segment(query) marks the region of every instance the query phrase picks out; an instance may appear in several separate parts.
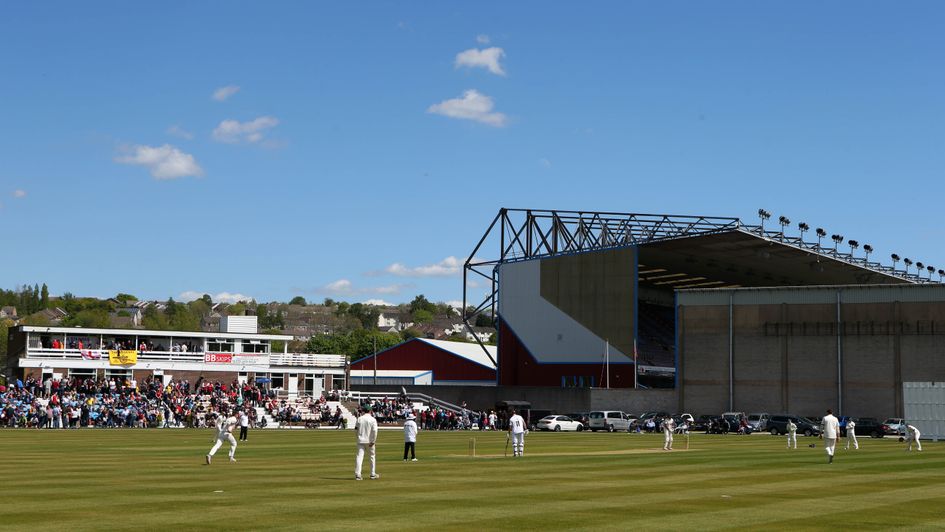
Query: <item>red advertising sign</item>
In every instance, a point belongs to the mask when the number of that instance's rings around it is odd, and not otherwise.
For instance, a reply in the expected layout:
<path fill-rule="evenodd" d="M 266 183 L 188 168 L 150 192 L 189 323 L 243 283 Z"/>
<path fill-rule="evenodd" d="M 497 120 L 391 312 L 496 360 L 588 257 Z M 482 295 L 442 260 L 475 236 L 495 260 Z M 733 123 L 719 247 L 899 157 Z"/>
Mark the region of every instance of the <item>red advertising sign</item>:
<path fill-rule="evenodd" d="M 206 352 L 205 355 L 205 363 L 224 363 L 228 364 L 233 362 L 233 353 L 218 353 Z"/>

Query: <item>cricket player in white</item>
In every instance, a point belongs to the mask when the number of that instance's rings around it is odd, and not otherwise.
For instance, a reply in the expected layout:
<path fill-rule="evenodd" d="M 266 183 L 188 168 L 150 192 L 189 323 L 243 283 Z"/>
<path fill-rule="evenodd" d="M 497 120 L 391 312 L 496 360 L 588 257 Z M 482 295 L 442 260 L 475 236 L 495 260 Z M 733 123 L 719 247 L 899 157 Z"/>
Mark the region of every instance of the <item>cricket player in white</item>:
<path fill-rule="evenodd" d="M 355 469 L 355 480 L 362 480 L 361 473 L 365 450 L 369 450 L 369 459 L 371 472 L 370 477 L 373 480 L 380 477 L 376 472 L 376 450 L 375 445 L 378 431 L 377 422 L 371 412 L 371 406 L 367 405 L 364 412 L 357 420 L 355 426 L 357 441 L 356 468 Z"/>
<path fill-rule="evenodd" d="M 920 439 L 921 433 L 914 425 L 906 423 L 906 440 L 908 443 L 907 451 L 912 451 L 913 441 L 917 447 L 917 451 L 922 451 Z"/>
<path fill-rule="evenodd" d="M 852 418 L 847 420 L 846 431 L 846 439 L 847 437 L 846 449 L 849 450 L 852 442 L 854 450 L 858 450 L 858 443 L 855 432 L 855 428 L 856 424 Z"/>
<path fill-rule="evenodd" d="M 212 457 L 222 445 L 224 441 L 228 441 L 230 445 L 229 450 L 229 461 L 236 462 L 234 456 L 237 445 L 237 441 L 232 434 L 232 431 L 238 423 L 236 417 L 232 416 L 225 418 L 221 415 L 217 415 L 215 426 L 217 430 L 216 440 L 212 448 L 206 456 L 206 464 L 210 465 Z"/>
<path fill-rule="evenodd" d="M 415 415 L 411 413 L 407 415 L 404 425 L 404 435 L 405 441 L 403 458 L 405 463 L 408 459 L 408 450 L 414 463 L 418 460 L 415 455 L 415 447 L 418 430 L 418 427 L 415 421 Z"/>
<path fill-rule="evenodd" d="M 789 419 L 786 426 L 787 434 L 787 448 L 790 449 L 792 448 L 792 441 L 793 443 L 793 448 L 797 450 L 797 438 L 796 434 L 797 430 L 797 425 L 793 421 Z"/>
<path fill-rule="evenodd" d="M 661 427 L 664 433 L 664 445 L 663 449 L 667 451 L 672 451 L 673 433 L 675 426 L 674 420 L 670 417 L 668 417 L 661 421 Z"/>
<path fill-rule="evenodd" d="M 828 455 L 828 463 L 832 463 L 833 461 L 836 444 L 839 433 L 839 420 L 832 414 L 832 410 L 828 409 L 826 414 L 822 420 L 822 435 L 826 451 Z"/>
<path fill-rule="evenodd" d="M 524 449 L 524 438 L 527 431 L 524 419 L 516 412 L 514 410 L 512 415 L 509 420 L 509 426 L 508 431 L 512 438 L 513 450 L 513 456 L 522 456 Z"/>

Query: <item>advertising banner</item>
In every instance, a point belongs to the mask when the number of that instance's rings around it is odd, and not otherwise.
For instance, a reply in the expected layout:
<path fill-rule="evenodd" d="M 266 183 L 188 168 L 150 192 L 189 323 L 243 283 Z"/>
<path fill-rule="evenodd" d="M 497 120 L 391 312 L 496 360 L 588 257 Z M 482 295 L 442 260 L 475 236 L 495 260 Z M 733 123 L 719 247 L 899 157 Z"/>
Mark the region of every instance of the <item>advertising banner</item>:
<path fill-rule="evenodd" d="M 110 365 L 129 365 L 136 364 L 137 362 L 138 351 L 134 350 L 122 350 L 118 351 L 114 350 L 110 350 L 108 353 Z"/>
<path fill-rule="evenodd" d="M 268 365 L 268 354 L 262 353 L 257 354 L 243 353 L 240 354 L 230 353 L 206 352 L 204 358 L 205 363 L 224 364 L 256 365 L 259 364 Z"/>

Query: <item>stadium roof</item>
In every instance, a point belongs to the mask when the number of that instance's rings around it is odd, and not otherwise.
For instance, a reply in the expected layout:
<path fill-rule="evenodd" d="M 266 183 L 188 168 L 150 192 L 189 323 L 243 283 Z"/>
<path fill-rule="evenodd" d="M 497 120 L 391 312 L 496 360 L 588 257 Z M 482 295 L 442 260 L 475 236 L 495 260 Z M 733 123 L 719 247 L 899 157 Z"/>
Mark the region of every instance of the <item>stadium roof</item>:
<path fill-rule="evenodd" d="M 497 349 L 495 346 L 485 346 L 486 352 L 477 344 L 452 341 L 436 340 L 421 338 L 415 338 L 414 340 L 423 342 L 460 357 L 464 358 L 481 365 L 496 369 Z M 492 359 L 488 356 L 491 355 Z"/>
<path fill-rule="evenodd" d="M 679 289 L 687 288 L 834 285 L 857 284 L 908 284 L 914 282 L 887 271 L 834 256 L 825 250 L 816 251 L 742 229 L 735 229 L 730 231 L 659 240 L 641 245 L 639 249 L 639 283 L 653 287 Z"/>

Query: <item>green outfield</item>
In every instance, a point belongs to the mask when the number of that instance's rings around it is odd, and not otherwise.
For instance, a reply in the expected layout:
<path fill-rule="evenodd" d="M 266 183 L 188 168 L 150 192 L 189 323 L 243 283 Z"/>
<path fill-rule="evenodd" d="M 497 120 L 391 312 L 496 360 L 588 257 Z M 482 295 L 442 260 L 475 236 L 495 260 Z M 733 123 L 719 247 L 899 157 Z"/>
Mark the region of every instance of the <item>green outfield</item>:
<path fill-rule="evenodd" d="M 378 445 L 380 480 L 366 480 L 353 481 L 354 439 L 352 431 L 254 431 L 237 452 L 238 463 L 226 462 L 226 444 L 210 467 L 202 463 L 214 433 L 210 430 L 134 430 L 0 430 L 0 455 L 5 479 L 0 528 L 26 530 L 180 529 L 184 530 L 417 529 L 521 529 L 566 528 L 725 529 L 763 526 L 767 529 L 810 529 L 834 527 L 935 529 L 945 527 L 945 444 L 926 442 L 922 453 L 907 453 L 898 441 L 862 438 L 860 451 L 840 451 L 833 465 L 827 465 L 820 440 L 799 437 L 801 449 L 785 451 L 783 439 L 760 434 L 748 437 L 693 435 L 687 452 L 684 438 L 677 438 L 676 451 L 662 452 L 660 436 L 596 433 L 530 433 L 524 459 L 504 458 L 505 433 L 460 432 L 419 434 L 417 463 L 402 463 L 402 432 L 382 430 Z M 475 438 L 478 457 L 469 457 L 469 439 Z"/>

